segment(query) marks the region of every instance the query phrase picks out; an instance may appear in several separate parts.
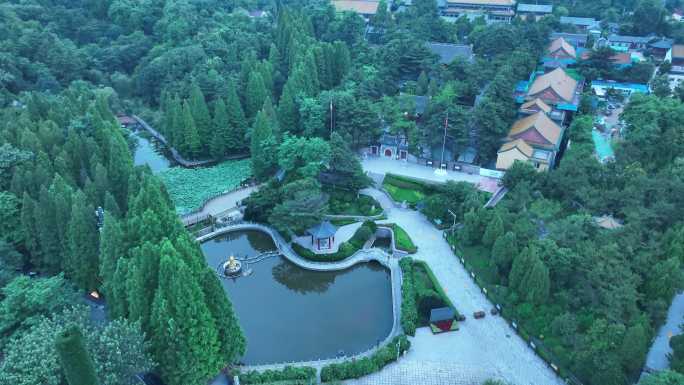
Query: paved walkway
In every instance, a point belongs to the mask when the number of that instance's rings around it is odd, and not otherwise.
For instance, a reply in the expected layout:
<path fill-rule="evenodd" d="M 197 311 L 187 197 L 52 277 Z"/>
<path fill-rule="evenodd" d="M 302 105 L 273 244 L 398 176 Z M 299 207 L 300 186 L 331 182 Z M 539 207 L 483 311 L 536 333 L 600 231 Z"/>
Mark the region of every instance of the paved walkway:
<path fill-rule="evenodd" d="M 317 250 L 312 243 L 312 237 L 308 235 L 295 238 L 293 241 L 317 254 L 329 254 L 337 252 L 341 244 L 348 241 L 362 225 L 361 221 L 351 224 L 345 225 L 338 228 L 335 234 L 334 242 L 332 248 L 325 250 Z"/>
<path fill-rule="evenodd" d="M 453 254 L 441 231 L 437 229 L 421 214 L 413 210 L 397 208 L 384 193 L 376 189 L 367 189 L 363 191 L 379 201 L 388 215 L 386 222 L 396 223 L 406 230 L 418 248 L 418 252 L 411 257 L 427 262 L 447 294 L 459 311 L 468 317 L 466 321 L 460 324 L 460 331 L 434 335 L 426 329 L 420 330 L 412 340 L 412 347 L 406 358 L 401 360 L 391 368 L 379 372 L 360 382 L 347 382 L 351 384 L 361 384 L 412 383 L 408 382 L 391 382 L 424 362 L 439 363 L 445 371 L 457 365 L 479 369 L 470 372 L 489 378 L 502 378 L 514 385 L 554 385 L 564 383 L 512 329 L 502 317 L 488 315 L 482 320 L 473 320 L 472 313 L 479 310 L 489 311 L 493 306 L 483 294 Z M 444 376 L 439 372 L 422 374 L 420 384 L 444 384 Z"/>
<path fill-rule="evenodd" d="M 481 176 L 478 174 L 470 174 L 462 172 L 447 170 L 444 175 L 435 174 L 435 169 L 430 167 L 408 162 L 380 157 L 368 157 L 362 160 L 362 166 L 364 170 L 370 173 L 384 175 L 388 173 L 405 176 L 434 183 L 444 183 L 450 180 L 468 182 L 476 185 L 482 190 L 492 192 L 496 189 L 496 179 Z"/>
<path fill-rule="evenodd" d="M 215 216 L 226 211 L 237 207 L 239 202 L 245 199 L 253 192 L 257 190 L 259 186 L 251 186 L 241 189 L 235 190 L 211 199 L 204 203 L 204 204 L 200 211 L 190 214 L 182 216 L 182 220 L 185 225 L 193 224 L 202 220 L 210 215 Z"/>

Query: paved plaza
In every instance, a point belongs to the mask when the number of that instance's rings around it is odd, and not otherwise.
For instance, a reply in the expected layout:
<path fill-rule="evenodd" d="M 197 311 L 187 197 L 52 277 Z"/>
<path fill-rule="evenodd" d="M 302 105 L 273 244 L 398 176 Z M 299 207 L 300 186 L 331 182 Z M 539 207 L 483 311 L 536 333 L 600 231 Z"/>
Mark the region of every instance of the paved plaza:
<path fill-rule="evenodd" d="M 458 310 L 467 316 L 467 321 L 460 323 L 460 331 L 434 335 L 426 328 L 419 329 L 412 341 L 412 347 L 404 358 L 392 366 L 359 381 L 348 381 L 349 384 L 437 384 L 448 383 L 455 384 L 466 383 L 475 385 L 488 378 L 500 378 L 517 385 L 554 385 L 564 383 L 514 331 L 503 318 L 488 314 L 483 320 L 476 320 L 472 317 L 473 311 L 484 310 L 488 312 L 493 306 L 480 290 L 453 254 L 441 231 L 437 229 L 421 214 L 413 210 L 397 208 L 384 193 L 376 189 L 365 189 L 364 193 L 371 195 L 381 203 L 388 216 L 386 222 L 396 223 L 406 230 L 418 248 L 418 252 L 411 257 L 427 262 L 447 294 Z M 405 373 L 422 367 L 423 362 L 426 368 L 442 368 L 443 372 L 432 370 L 421 370 L 420 382 L 394 382 Z M 444 382 L 445 372 L 455 376 L 451 382 Z M 450 368 L 462 368 L 452 372 Z"/>
<path fill-rule="evenodd" d="M 362 161 L 363 170 L 369 173 L 383 175 L 390 173 L 427 181 L 431 182 L 444 183 L 448 181 L 467 182 L 474 184 L 481 190 L 490 192 L 494 192 L 498 186 L 496 179 L 482 176 L 478 174 L 472 174 L 450 170 L 445 170 L 443 174 L 436 174 L 434 168 L 409 162 L 382 157 L 365 157 Z"/>

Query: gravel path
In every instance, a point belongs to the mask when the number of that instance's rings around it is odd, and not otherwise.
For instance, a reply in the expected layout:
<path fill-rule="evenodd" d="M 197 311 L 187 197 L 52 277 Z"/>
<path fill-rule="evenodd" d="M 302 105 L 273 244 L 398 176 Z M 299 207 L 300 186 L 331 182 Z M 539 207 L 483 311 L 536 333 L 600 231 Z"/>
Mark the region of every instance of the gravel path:
<path fill-rule="evenodd" d="M 411 257 L 427 262 L 447 294 L 460 312 L 467 316 L 467 320 L 461 324 L 459 331 L 437 335 L 433 335 L 426 329 L 420 330 L 412 340 L 413 345 L 407 357 L 393 366 L 398 368 L 387 368 L 361 382 L 348 382 L 352 384 L 371 384 L 402 383 L 406 382 L 387 382 L 389 378 L 393 378 L 404 371 L 403 366 L 410 368 L 420 367 L 421 363 L 442 364 L 445 370 L 457 366 L 469 368 L 466 372 L 466 379 L 482 374 L 486 378 L 501 378 L 515 385 L 552 385 L 564 383 L 546 364 L 513 330 L 503 318 L 487 314 L 486 319 L 476 320 L 471 317 L 474 311 L 482 310 L 489 311 L 493 306 L 472 280 L 467 272 L 453 254 L 441 231 L 437 230 L 422 214 L 412 210 L 396 208 L 385 194 L 375 189 L 367 189 L 363 192 L 372 196 L 382 204 L 388 216 L 387 222 L 396 223 L 406 230 L 418 248 L 418 252 Z M 443 384 L 443 376 L 438 372 L 427 371 L 421 375 L 422 384 Z"/>

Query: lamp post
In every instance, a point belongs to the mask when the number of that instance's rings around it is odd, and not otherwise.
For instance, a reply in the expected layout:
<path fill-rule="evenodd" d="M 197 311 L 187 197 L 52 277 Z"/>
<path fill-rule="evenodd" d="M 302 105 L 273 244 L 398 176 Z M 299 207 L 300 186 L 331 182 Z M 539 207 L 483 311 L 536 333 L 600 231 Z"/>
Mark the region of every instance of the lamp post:
<path fill-rule="evenodd" d="M 456 219 L 456 215 L 451 209 L 447 209 L 448 213 L 453 217 L 453 223 L 451 228 L 453 233 L 454 230 L 455 232 Z"/>
<path fill-rule="evenodd" d="M 443 143 L 441 157 L 439 168 L 435 170 L 435 174 L 440 175 L 446 175 L 446 170 L 443 170 L 442 167 L 444 160 L 445 144 L 447 132 L 448 122 L 448 111 L 447 109 L 444 127 Z"/>

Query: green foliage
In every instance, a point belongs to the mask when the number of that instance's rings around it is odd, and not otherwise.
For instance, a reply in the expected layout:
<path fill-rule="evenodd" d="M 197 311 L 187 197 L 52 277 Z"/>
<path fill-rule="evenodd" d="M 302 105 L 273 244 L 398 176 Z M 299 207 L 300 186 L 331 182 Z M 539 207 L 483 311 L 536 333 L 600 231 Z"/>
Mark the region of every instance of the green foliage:
<path fill-rule="evenodd" d="M 10 192 L 0 191 L 0 240 L 10 244 L 16 245 L 23 241 L 24 237 L 23 229 L 21 225 L 20 206 L 20 199 Z"/>
<path fill-rule="evenodd" d="M 11 337 L 24 333 L 42 317 L 58 312 L 70 305 L 78 303 L 77 295 L 73 287 L 61 276 L 56 276 L 48 278 L 40 278 L 32 279 L 26 276 L 19 276 L 2 288 L 2 293 L 0 305 L 0 346 L 5 346 Z"/>
<path fill-rule="evenodd" d="M 316 377 L 316 369 L 311 367 L 297 367 L 287 366 L 281 370 L 266 370 L 262 372 L 252 371 L 239 374 L 240 383 L 247 384 L 260 384 L 276 382 L 280 381 L 297 380 L 302 384 L 307 384 Z"/>
<path fill-rule="evenodd" d="M 684 375 L 673 371 L 668 370 L 664 370 L 657 373 L 645 376 L 643 378 L 638 384 L 641 385 L 679 385 L 684 384 Z"/>
<path fill-rule="evenodd" d="M 122 320 L 115 320 L 103 326 L 91 323 L 88 318 L 88 308 L 79 307 L 52 314 L 50 318 L 40 317 L 28 331 L 13 339 L 5 351 L 5 359 L 0 365 L 0 381 L 22 385 L 26 385 L 39 383 L 53 385 L 63 384 L 63 375 L 55 344 L 56 336 L 70 325 L 77 325 L 83 332 L 87 349 L 94 363 L 97 376 L 97 383 L 103 385 L 134 385 L 135 381 L 134 375 L 151 370 L 155 366 L 148 353 L 148 345 L 139 326 Z"/>
<path fill-rule="evenodd" d="M 87 290 L 93 290 L 97 288 L 98 284 L 97 280 L 98 274 L 99 255 L 98 251 L 99 247 L 99 234 L 94 213 L 95 211 L 93 207 L 89 205 L 84 205 L 85 198 L 79 190 L 74 196 L 68 228 L 67 234 L 68 246 L 68 253 L 65 260 L 65 270 L 70 278 L 79 286 Z"/>
<path fill-rule="evenodd" d="M 94 365 L 89 353 L 86 348 L 83 336 L 77 325 L 72 324 L 61 331 L 55 339 L 55 345 L 61 365 L 67 381 L 69 385 L 97 385 L 97 380 Z"/>
<path fill-rule="evenodd" d="M 495 213 L 489 223 L 487 224 L 485 232 L 482 238 L 482 243 L 486 246 L 492 247 L 495 242 L 498 238 L 502 236 L 504 232 L 504 228 L 503 221 L 500 215 Z"/>
<path fill-rule="evenodd" d="M 234 161 L 225 161 L 214 166 L 191 169 L 176 167 L 165 170 L 159 174 L 165 185 L 178 213 L 184 214 L 200 208 L 206 200 L 221 193 L 235 189 L 250 176 L 250 160 L 238 160 Z"/>
<path fill-rule="evenodd" d="M 670 357 L 670 366 L 672 370 L 684 375 L 684 335 L 679 334 L 670 338 L 669 344 L 672 350 L 672 353 Z"/>
<path fill-rule="evenodd" d="M 398 356 L 402 354 L 410 348 L 410 343 L 404 334 L 394 338 L 383 347 L 379 349 L 369 357 L 365 357 L 357 360 L 349 361 L 337 364 L 331 364 L 323 367 L 321 371 L 321 380 L 326 382 L 328 381 L 343 380 L 363 377 L 364 376 L 380 370 L 388 364 L 397 360 Z"/>
<path fill-rule="evenodd" d="M 417 252 L 417 248 L 414 244 L 407 232 L 397 224 L 390 224 L 391 227 L 394 234 L 394 239 L 395 247 L 398 249 L 412 254 Z"/>
<path fill-rule="evenodd" d="M 273 127 L 274 123 L 263 109 L 257 115 L 252 129 L 251 136 L 250 153 L 252 154 L 251 163 L 252 172 L 255 177 L 260 180 L 264 180 L 271 175 L 276 165 L 276 144 Z"/>

